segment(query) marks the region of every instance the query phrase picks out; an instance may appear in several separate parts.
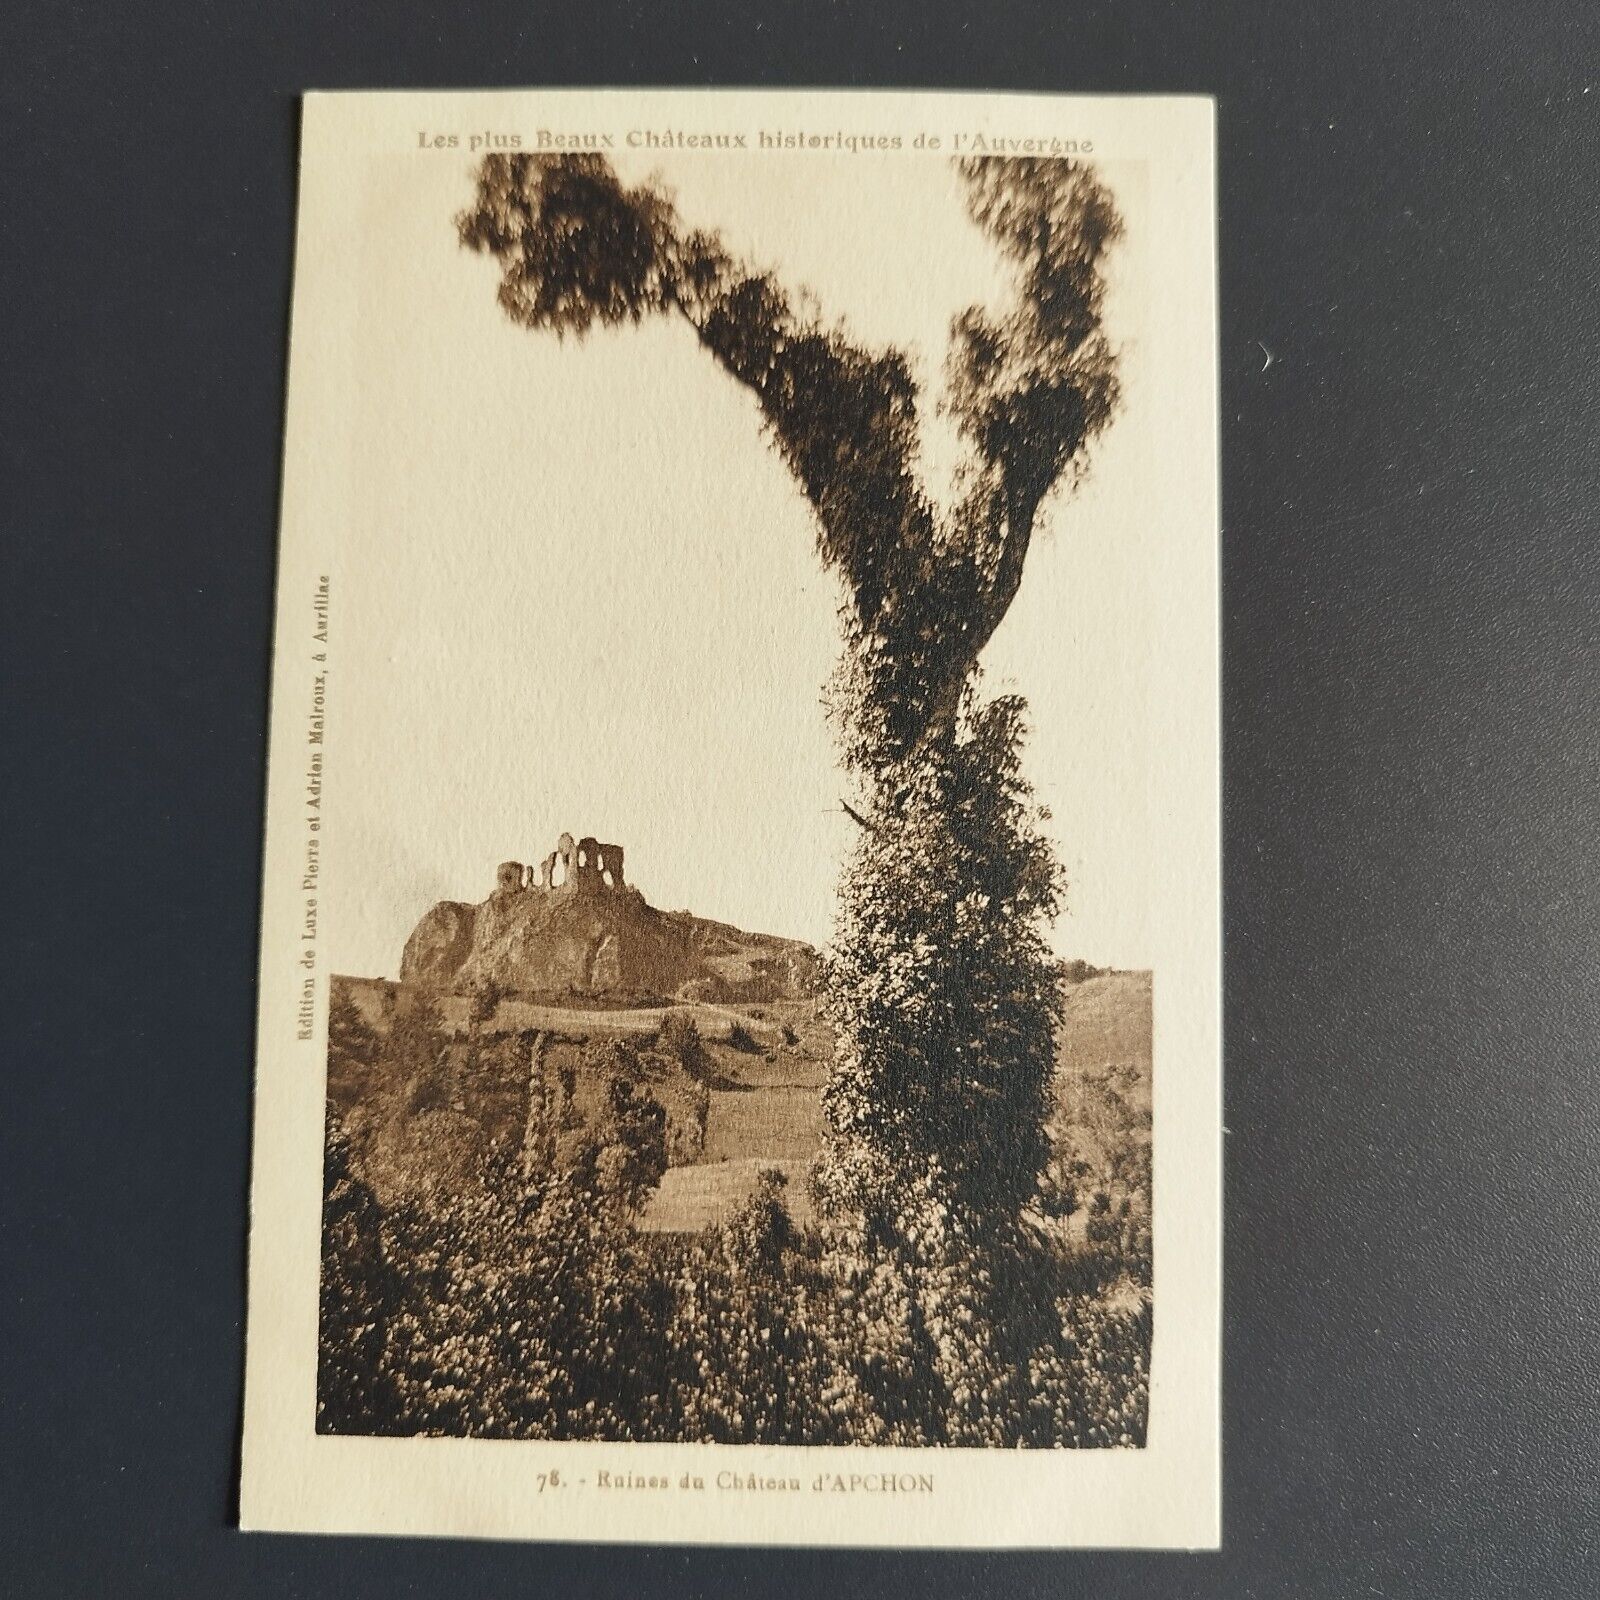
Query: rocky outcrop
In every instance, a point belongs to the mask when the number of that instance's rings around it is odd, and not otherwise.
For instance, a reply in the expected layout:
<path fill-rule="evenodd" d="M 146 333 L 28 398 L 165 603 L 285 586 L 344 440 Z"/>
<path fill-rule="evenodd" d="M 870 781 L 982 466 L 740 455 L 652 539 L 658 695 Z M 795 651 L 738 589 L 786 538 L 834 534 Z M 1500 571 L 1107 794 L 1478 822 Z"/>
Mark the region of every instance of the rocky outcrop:
<path fill-rule="evenodd" d="M 464 966 L 472 952 L 477 909 L 475 905 L 445 901 L 437 904 L 423 917 L 407 941 L 402 958 L 401 975 L 404 980 L 411 973 L 429 982 L 431 973 L 456 973 Z"/>
<path fill-rule="evenodd" d="M 492 892 L 478 905 L 442 901 L 425 914 L 405 944 L 400 979 L 460 993 L 492 982 L 519 993 L 542 995 L 572 994 L 620 999 L 647 997 L 758 1001 L 800 997 L 816 992 L 816 957 L 807 945 L 653 907 L 625 879 L 622 847 L 564 833 L 537 869 L 512 860 L 498 865 Z"/>

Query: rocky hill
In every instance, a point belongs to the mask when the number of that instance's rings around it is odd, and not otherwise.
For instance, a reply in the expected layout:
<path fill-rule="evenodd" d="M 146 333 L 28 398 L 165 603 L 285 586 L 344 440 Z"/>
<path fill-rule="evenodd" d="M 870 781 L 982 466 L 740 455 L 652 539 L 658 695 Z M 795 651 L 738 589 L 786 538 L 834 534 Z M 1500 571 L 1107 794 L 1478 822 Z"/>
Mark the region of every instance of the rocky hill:
<path fill-rule="evenodd" d="M 480 903 L 441 901 L 425 914 L 406 943 L 401 966 L 401 981 L 459 993 L 495 984 L 515 994 L 598 997 L 616 1005 L 662 999 L 759 1002 L 803 998 L 816 992 L 816 956 L 809 946 L 794 940 L 746 932 L 684 912 L 659 911 L 625 881 L 622 848 L 565 834 L 537 870 L 511 861 L 498 867 L 495 888 Z"/>

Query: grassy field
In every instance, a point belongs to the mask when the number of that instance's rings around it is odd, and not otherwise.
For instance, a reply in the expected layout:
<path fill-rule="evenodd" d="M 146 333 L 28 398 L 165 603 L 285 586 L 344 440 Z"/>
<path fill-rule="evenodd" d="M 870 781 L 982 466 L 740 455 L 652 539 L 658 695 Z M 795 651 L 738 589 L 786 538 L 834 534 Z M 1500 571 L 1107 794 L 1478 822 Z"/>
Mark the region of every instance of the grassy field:
<path fill-rule="evenodd" d="M 761 1171 L 774 1168 L 783 1172 L 788 1180 L 783 1199 L 792 1218 L 802 1226 L 810 1222 L 812 1215 L 804 1184 L 808 1160 L 794 1161 L 748 1158 L 669 1168 L 638 1222 L 641 1231 L 652 1233 L 682 1233 L 702 1231 L 727 1219 L 754 1190 Z"/>
<path fill-rule="evenodd" d="M 688 1015 L 705 1041 L 728 1042 L 740 1028 L 761 1044 L 776 1044 L 781 1036 L 776 1026 L 727 1007 L 701 1002 L 687 1002 L 669 1006 L 612 1011 L 569 1009 L 510 1000 L 502 1002 L 489 1028 L 493 1032 L 540 1030 L 575 1037 L 654 1036 L 669 1012 Z"/>
<path fill-rule="evenodd" d="M 825 1081 L 832 1038 L 806 1003 L 789 1003 L 754 1021 L 775 1023 L 796 1040 L 754 1053 L 713 1048 L 724 1085 L 712 1091 L 703 1164 L 670 1169 L 640 1224 L 651 1232 L 696 1231 L 724 1219 L 752 1191 L 760 1169 L 776 1165 L 791 1177 L 784 1199 L 798 1221 L 809 1215 L 803 1177 L 823 1138 L 820 1090 Z M 1079 1143 L 1096 1158 L 1125 1139 L 1148 1141 L 1151 1104 L 1152 1026 L 1152 980 L 1149 972 L 1107 972 L 1068 986 L 1063 1022 L 1058 1034 L 1057 1117 L 1076 1128 Z"/>
<path fill-rule="evenodd" d="M 776 1086 L 713 1092 L 706 1133 L 705 1158 L 709 1163 L 758 1156 L 773 1160 L 806 1161 L 818 1150 L 823 1135 L 819 1090 L 811 1086 Z"/>
<path fill-rule="evenodd" d="M 1115 972 L 1098 975 L 1067 989 L 1065 1013 L 1058 1035 L 1053 1136 L 1059 1144 L 1069 1139 L 1074 1149 L 1098 1174 L 1104 1174 L 1133 1146 L 1149 1147 L 1152 1134 L 1153 991 L 1150 972 Z"/>
<path fill-rule="evenodd" d="M 776 1015 L 782 1004 L 743 1010 L 697 1000 L 645 1007 L 607 1008 L 597 1005 L 567 1006 L 509 998 L 502 1000 L 483 1031 L 491 1035 L 537 1030 L 571 1038 L 654 1037 L 668 1013 L 689 1015 L 706 1041 L 728 1042 L 739 1029 L 763 1046 L 777 1046 L 782 1041 L 781 1022 L 765 1015 L 769 1009 Z M 458 1030 L 466 1027 L 471 1001 L 465 996 L 436 994 L 417 985 L 386 980 L 337 976 L 335 981 L 349 993 L 369 1023 L 381 1033 L 387 1030 L 390 1007 L 420 993 L 435 998 L 445 1022 Z"/>
<path fill-rule="evenodd" d="M 1102 973 L 1067 988 L 1064 1020 L 1057 1036 L 1058 1078 L 1069 1084 L 1109 1068 L 1120 1069 L 1130 1082 L 1133 1106 L 1146 1115 L 1150 1113 L 1153 1012 L 1152 973 L 1145 971 Z"/>

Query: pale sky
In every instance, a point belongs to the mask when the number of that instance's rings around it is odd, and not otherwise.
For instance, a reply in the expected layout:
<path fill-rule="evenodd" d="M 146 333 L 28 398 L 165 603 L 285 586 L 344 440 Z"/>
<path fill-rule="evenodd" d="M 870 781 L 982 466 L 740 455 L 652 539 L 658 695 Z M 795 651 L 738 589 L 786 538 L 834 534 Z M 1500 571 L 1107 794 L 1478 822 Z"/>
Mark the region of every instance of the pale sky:
<path fill-rule="evenodd" d="M 496 263 L 458 248 L 451 219 L 472 196 L 472 163 L 456 154 L 374 160 L 369 208 L 343 245 L 363 286 L 355 357 L 361 401 L 349 438 L 358 489 L 350 523 L 334 539 L 325 851 L 326 929 L 334 971 L 394 976 L 407 933 L 436 899 L 481 900 L 501 859 L 540 860 L 563 830 L 625 845 L 629 877 L 652 903 L 823 944 L 830 932 L 838 856 L 853 826 L 837 807 L 844 787 L 818 696 L 837 653 L 836 590 L 817 565 L 810 509 L 759 429 L 755 400 L 719 370 L 677 318 L 565 341 L 512 326 L 495 303 Z M 1152 389 L 1140 362 L 1143 169 L 1104 166 L 1130 228 L 1114 256 L 1108 331 L 1123 353 L 1124 410 L 1094 450 L 1086 483 L 1043 508 L 1019 599 L 983 658 L 989 687 L 1025 693 L 1035 726 L 1025 757 L 1069 873 L 1068 909 L 1052 935 L 1061 954 L 1122 966 L 1148 965 L 1155 900 L 1147 865 L 1149 564 L 1159 558 L 1161 532 L 1144 509 L 1153 448 Z M 968 303 L 998 299 L 1001 264 L 965 215 L 950 166 L 932 155 L 685 155 L 618 163 L 629 180 L 659 171 L 690 221 L 713 226 L 864 341 L 909 347 L 926 385 L 937 385 L 951 316 Z M 930 428 L 935 482 L 950 454 Z"/>

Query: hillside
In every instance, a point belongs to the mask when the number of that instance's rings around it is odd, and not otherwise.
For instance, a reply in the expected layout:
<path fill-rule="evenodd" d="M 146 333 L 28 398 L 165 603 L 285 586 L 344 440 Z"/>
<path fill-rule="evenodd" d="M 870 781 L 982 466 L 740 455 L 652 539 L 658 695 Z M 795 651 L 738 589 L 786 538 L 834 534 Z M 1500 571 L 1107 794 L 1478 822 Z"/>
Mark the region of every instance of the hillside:
<path fill-rule="evenodd" d="M 603 1138 L 617 1079 L 632 1081 L 664 1109 L 668 1168 L 640 1223 L 648 1231 L 691 1231 L 729 1214 L 768 1166 L 786 1173 L 790 1210 L 805 1216 L 804 1178 L 823 1137 L 821 1094 L 832 1056 L 833 1036 L 818 1014 L 816 953 L 802 943 L 652 906 L 625 878 L 622 848 L 565 834 L 537 869 L 506 861 L 481 902 L 441 901 L 423 916 L 404 947 L 400 981 L 335 977 L 327 1090 L 369 1175 L 386 1193 L 453 1183 L 490 1149 L 522 1149 L 535 1104 L 558 1104 L 563 1139 Z M 1100 972 L 1076 961 L 1065 965 L 1051 1126 L 1057 1193 L 1071 1212 L 1098 1189 L 1122 1197 L 1148 1191 L 1151 1103 L 1152 982 L 1149 972 Z"/>
<path fill-rule="evenodd" d="M 1050 1127 L 1059 1167 L 1081 1199 L 1101 1189 L 1119 1201 L 1129 1197 L 1147 1216 L 1150 1202 L 1152 1119 L 1152 974 L 1145 972 L 1104 972 L 1065 986 L 1065 1012 L 1057 1035 L 1056 1104 Z"/>

